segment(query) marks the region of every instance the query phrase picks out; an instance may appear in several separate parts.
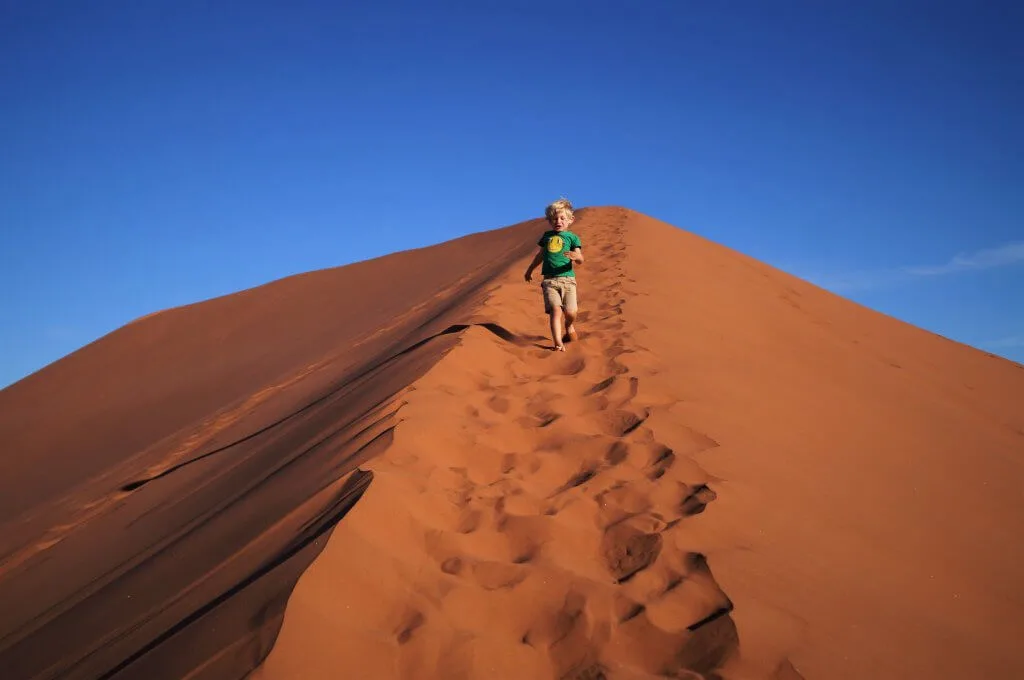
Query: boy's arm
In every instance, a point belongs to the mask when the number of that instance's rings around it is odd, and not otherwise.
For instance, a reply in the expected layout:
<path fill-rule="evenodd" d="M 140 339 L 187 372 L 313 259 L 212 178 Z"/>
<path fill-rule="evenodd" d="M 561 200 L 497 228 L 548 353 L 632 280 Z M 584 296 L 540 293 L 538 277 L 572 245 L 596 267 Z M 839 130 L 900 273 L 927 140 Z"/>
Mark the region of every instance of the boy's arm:
<path fill-rule="evenodd" d="M 574 264 L 584 264 L 584 258 L 582 250 L 582 244 L 578 237 L 574 237 L 574 241 L 570 249 L 566 254 Z"/>
<path fill-rule="evenodd" d="M 527 269 L 524 277 L 527 282 L 531 282 L 534 269 L 542 263 L 543 259 L 543 249 L 539 249 Z"/>

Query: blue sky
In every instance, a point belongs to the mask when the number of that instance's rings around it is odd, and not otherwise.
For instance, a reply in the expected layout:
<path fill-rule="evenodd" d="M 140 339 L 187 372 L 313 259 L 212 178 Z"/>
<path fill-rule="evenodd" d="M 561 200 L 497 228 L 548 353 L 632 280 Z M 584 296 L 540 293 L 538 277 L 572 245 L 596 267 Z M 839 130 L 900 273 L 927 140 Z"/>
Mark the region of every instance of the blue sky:
<path fill-rule="evenodd" d="M 352 262 L 534 217 L 548 201 L 564 193 L 577 204 L 624 204 L 739 250 L 890 315 L 1024 363 L 1024 33 L 1024 11 L 1019 3 L 967 2 L 465 2 L 403 3 L 121 1 L 0 0 L 0 385 L 5 385 L 148 312 L 232 292 L 295 273 Z"/>

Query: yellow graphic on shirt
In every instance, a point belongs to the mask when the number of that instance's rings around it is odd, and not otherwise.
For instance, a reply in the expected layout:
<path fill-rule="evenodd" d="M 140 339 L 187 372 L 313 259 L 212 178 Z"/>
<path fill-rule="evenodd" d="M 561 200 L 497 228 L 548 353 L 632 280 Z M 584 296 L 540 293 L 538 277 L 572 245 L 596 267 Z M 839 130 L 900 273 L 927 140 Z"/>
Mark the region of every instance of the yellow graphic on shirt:
<path fill-rule="evenodd" d="M 548 252 L 553 253 L 559 253 L 563 250 L 564 244 L 563 239 L 559 236 L 553 236 L 548 240 L 547 247 Z"/>

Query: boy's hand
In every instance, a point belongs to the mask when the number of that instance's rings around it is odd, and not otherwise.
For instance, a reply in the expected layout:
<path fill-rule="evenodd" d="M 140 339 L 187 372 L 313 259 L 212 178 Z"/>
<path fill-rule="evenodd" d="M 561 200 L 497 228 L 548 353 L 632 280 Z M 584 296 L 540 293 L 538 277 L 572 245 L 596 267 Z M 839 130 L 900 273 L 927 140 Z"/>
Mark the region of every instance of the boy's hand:
<path fill-rule="evenodd" d="M 570 250 L 565 253 L 566 257 L 573 262 L 578 262 L 580 255 L 574 251 Z"/>

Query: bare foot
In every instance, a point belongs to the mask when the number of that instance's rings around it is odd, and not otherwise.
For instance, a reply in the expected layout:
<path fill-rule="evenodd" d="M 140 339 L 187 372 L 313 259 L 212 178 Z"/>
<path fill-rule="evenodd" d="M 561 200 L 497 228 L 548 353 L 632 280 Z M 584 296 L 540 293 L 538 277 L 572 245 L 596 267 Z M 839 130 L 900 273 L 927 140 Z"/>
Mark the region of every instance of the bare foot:
<path fill-rule="evenodd" d="M 575 325 L 570 325 L 567 330 L 566 334 L 569 341 L 574 342 L 578 341 L 578 334 L 574 326 Z"/>
<path fill-rule="evenodd" d="M 565 351 L 565 346 L 563 345 L 557 345 L 554 347 L 554 351 L 566 352 Z"/>

